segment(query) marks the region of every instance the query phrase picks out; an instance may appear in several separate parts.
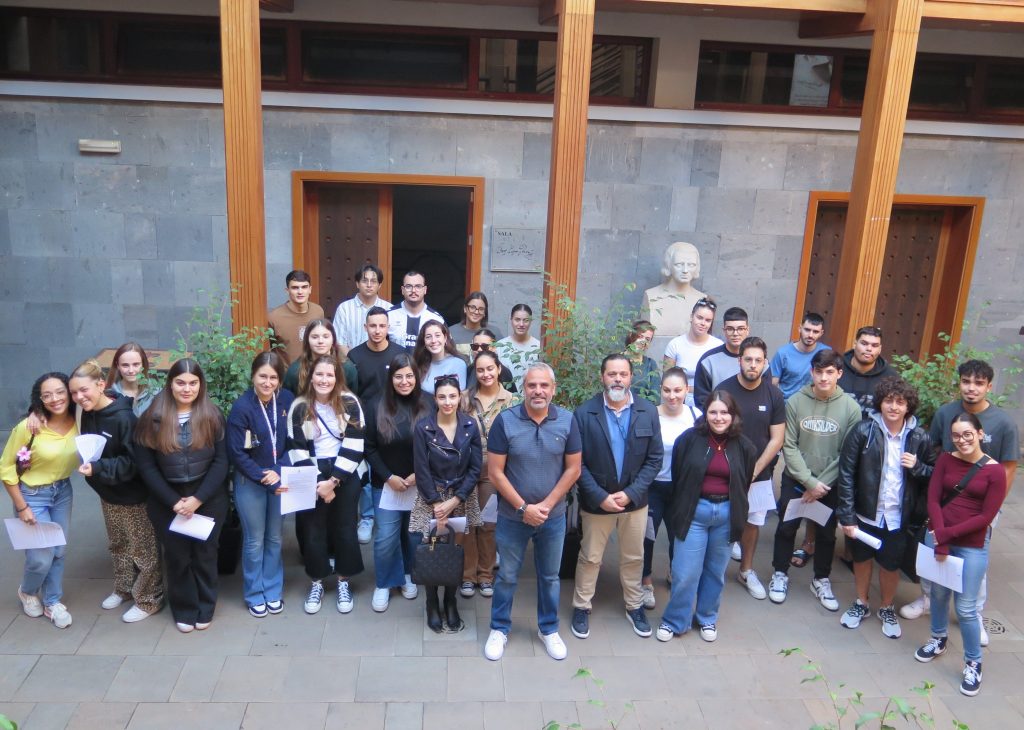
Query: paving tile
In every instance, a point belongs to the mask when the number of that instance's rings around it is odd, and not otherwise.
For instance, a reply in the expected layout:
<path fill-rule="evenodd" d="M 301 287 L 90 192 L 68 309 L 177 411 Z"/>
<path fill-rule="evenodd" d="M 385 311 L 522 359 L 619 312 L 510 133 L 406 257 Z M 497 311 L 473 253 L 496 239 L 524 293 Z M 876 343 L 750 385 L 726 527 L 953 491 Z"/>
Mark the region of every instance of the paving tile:
<path fill-rule="evenodd" d="M 247 655 L 252 647 L 257 626 L 253 622 L 243 623 L 215 620 L 210 628 L 200 632 L 196 631 L 186 634 L 178 632 L 168 614 L 167 623 L 162 635 L 152 653 L 159 655 L 200 656 Z"/>
<path fill-rule="evenodd" d="M 425 657 L 363 657 L 360 661 L 360 666 L 356 692 L 356 701 L 414 702 L 435 700 L 445 695 L 447 688 L 447 660 L 443 658 Z"/>
<path fill-rule="evenodd" d="M 186 657 L 157 656 L 127 656 L 124 660 L 108 690 L 104 699 L 109 702 L 163 702 L 168 700 L 179 678 L 182 669 L 186 661 Z"/>
<path fill-rule="evenodd" d="M 76 653 L 80 655 L 91 654 L 95 655 L 110 654 L 114 646 L 118 654 L 125 655 L 152 655 L 167 626 L 164 618 L 170 613 L 166 610 L 146 620 L 132 624 L 126 624 L 120 619 L 123 612 L 120 608 L 112 611 L 106 611 L 97 618 Z"/>
<path fill-rule="evenodd" d="M 423 643 L 422 620 L 418 617 L 400 617 L 397 622 L 394 649 L 395 656 L 423 656 Z M 467 621 L 469 617 L 464 617 Z"/>
<path fill-rule="evenodd" d="M 384 728 L 386 730 L 420 730 L 424 727 L 423 712 L 423 704 L 418 702 L 389 702 L 387 706 Z"/>
<path fill-rule="evenodd" d="M 227 656 L 212 696 L 213 701 L 222 702 L 250 702 L 271 701 L 278 696 L 290 663 L 290 658 L 284 657 Z"/>
<path fill-rule="evenodd" d="M 246 707 L 245 703 L 207 703 L 142 703 L 137 706 L 127 730 L 180 730 L 185 727 L 191 730 L 224 730 L 241 727 Z"/>
<path fill-rule="evenodd" d="M 254 655 L 280 655 L 284 656 L 315 655 L 320 652 L 323 641 L 326 622 L 313 617 L 294 613 L 267 618 L 268 620 L 258 622 L 250 653 Z"/>
<path fill-rule="evenodd" d="M 225 657 L 190 656 L 186 660 L 180 671 L 178 679 L 171 692 L 170 701 L 175 702 L 202 702 L 210 700 L 217 683 L 217 679 L 224 665 Z"/>
<path fill-rule="evenodd" d="M 241 725 L 247 730 L 277 730 L 284 727 L 299 727 L 310 730 L 318 730 L 325 726 L 329 705 L 325 703 L 282 703 L 252 702 L 247 707 Z"/>
<path fill-rule="evenodd" d="M 525 728 L 539 728 L 543 726 L 545 721 L 540 702 L 483 702 L 484 721 L 483 726 L 484 730 L 521 730 Z"/>
<path fill-rule="evenodd" d="M 318 657 L 293 657 L 290 662 L 280 689 L 279 699 L 291 701 L 324 702 L 350 702 L 355 698 L 360 659 L 352 657 Z"/>
<path fill-rule="evenodd" d="M 590 699 L 621 700 L 626 701 L 644 699 L 670 699 L 672 693 L 662 673 L 661 666 L 649 657 L 617 657 L 590 657 L 584 665 L 585 669 L 589 670 L 593 678 L 586 678 L 571 679 L 573 683 L 583 683 L 588 688 Z M 602 684 L 599 688 L 597 681 Z"/>
<path fill-rule="evenodd" d="M 428 729 L 450 727 L 479 728 L 484 727 L 484 702 L 452 702 L 445 702 L 423 703 L 423 727 Z"/>
<path fill-rule="evenodd" d="M 372 703 L 364 702 L 358 703 L 347 702 L 343 703 L 333 703 L 329 706 L 324 730 L 364 730 L 370 728 L 383 728 L 385 721 L 387 705 L 383 703 Z"/>
<path fill-rule="evenodd" d="M 15 693 L 29 675 L 39 658 L 35 655 L 7 655 L 0 657 L 0 701 L 8 701 Z"/>
<path fill-rule="evenodd" d="M 703 698 L 736 696 L 741 697 L 750 690 L 750 683 L 754 676 L 753 666 L 748 660 L 745 667 L 742 663 L 733 662 L 727 671 L 718 657 L 710 656 L 664 656 L 658 658 L 666 682 L 677 698 Z M 729 674 L 730 670 L 741 672 L 740 676 Z"/>
<path fill-rule="evenodd" d="M 30 654 L 34 655 L 51 654 L 74 654 L 83 642 L 92 627 L 94 617 L 86 615 L 73 616 L 73 623 L 65 629 L 58 629 L 43 617 L 31 618 L 22 614 L 15 618 L 0 637 L 0 654 Z"/>
<path fill-rule="evenodd" d="M 360 620 L 354 613 L 326 623 L 320 650 L 322 655 L 361 656 L 393 656 L 397 633 L 397 619 L 393 617 L 385 622 Z"/>
<path fill-rule="evenodd" d="M 506 699 L 512 701 L 581 700 L 587 698 L 586 687 L 580 680 L 571 680 L 580 666 L 580 659 L 571 655 L 564 661 L 555 661 L 545 656 L 545 661 L 538 662 L 535 658 L 506 656 L 502 660 Z"/>
<path fill-rule="evenodd" d="M 135 709 L 135 704 L 130 702 L 104 702 L 100 703 L 84 702 L 78 704 L 67 725 L 67 730 L 94 730 L 99 727 L 105 730 L 124 730 L 130 721 Z"/>
<path fill-rule="evenodd" d="M 680 718 L 685 718 L 687 727 L 702 727 L 699 703 L 694 699 L 687 700 L 642 700 L 635 703 L 635 716 L 641 730 L 669 730 L 679 727 Z"/>
<path fill-rule="evenodd" d="M 72 656 L 55 655 L 41 657 L 13 698 L 19 701 L 52 702 L 76 702 L 101 700 L 105 695 L 123 660 L 121 656 Z"/>
<path fill-rule="evenodd" d="M 47 702 L 38 702 L 25 720 L 24 726 L 33 730 L 62 730 L 66 728 L 77 706 L 74 702 Z"/>
<path fill-rule="evenodd" d="M 501 701 L 505 699 L 503 675 L 503 662 L 493 662 L 481 656 L 472 657 L 453 657 L 448 659 L 448 679 L 447 698 L 449 702 L 480 701 Z"/>
<path fill-rule="evenodd" d="M 6 715 L 11 720 L 18 723 L 19 727 L 23 727 L 35 706 L 35 703 L 26 703 L 0 702 L 0 714 Z"/>
<path fill-rule="evenodd" d="M 713 730 L 736 730 L 754 727 L 769 728 L 787 728 L 810 727 L 812 719 L 803 703 L 787 699 L 779 700 L 740 700 L 723 697 L 698 699 L 699 706 L 707 727 Z"/>

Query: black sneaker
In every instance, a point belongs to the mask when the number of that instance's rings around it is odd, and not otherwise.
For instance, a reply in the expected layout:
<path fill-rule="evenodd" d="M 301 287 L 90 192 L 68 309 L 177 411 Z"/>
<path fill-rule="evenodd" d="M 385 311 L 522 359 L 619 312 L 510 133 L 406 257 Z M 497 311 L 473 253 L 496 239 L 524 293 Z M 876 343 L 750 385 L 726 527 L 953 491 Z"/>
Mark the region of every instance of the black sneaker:
<path fill-rule="evenodd" d="M 921 662 L 926 663 L 931 661 L 945 652 L 947 644 L 947 637 L 930 637 L 929 642 L 915 651 L 915 659 Z"/>
<path fill-rule="evenodd" d="M 982 677 L 982 664 L 979 662 L 967 660 L 963 670 L 963 678 L 960 687 L 960 692 L 967 696 L 974 696 L 979 694 Z"/>
<path fill-rule="evenodd" d="M 580 639 L 586 639 L 590 635 L 589 626 L 589 617 L 590 611 L 586 609 L 574 608 L 571 629 L 573 635 Z"/>
<path fill-rule="evenodd" d="M 630 622 L 635 633 L 639 636 L 645 638 L 651 636 L 653 632 L 652 628 L 647 619 L 644 608 L 641 606 L 632 610 L 626 609 L 627 618 Z"/>

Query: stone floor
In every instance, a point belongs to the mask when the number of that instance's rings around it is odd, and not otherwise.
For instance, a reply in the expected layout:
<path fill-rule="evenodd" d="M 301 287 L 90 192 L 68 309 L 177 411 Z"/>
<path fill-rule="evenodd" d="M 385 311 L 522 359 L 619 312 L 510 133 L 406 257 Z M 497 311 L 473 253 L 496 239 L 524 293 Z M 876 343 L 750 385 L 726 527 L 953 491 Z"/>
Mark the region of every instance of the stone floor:
<path fill-rule="evenodd" d="M 634 636 L 624 616 L 611 552 L 600 581 L 589 640 L 579 641 L 569 631 L 571 584 L 563 584 L 561 616 L 570 657 L 561 663 L 549 660 L 535 635 L 535 592 L 527 579 L 514 607 L 515 624 L 503 661 L 490 663 L 482 655 L 490 602 L 479 597 L 459 602 L 468 629 L 457 635 L 438 637 L 423 627 L 423 597 L 409 602 L 396 593 L 386 614 L 371 612 L 372 571 L 355 578 L 356 610 L 342 617 L 333 608 L 331 591 L 320 614 L 308 617 L 300 609 L 306 586 L 292 539 L 286 545 L 286 612 L 256 620 L 244 610 L 238 575 L 224 578 L 216 618 L 210 630 L 181 636 L 166 611 L 134 626 L 121 623 L 119 611 L 105 612 L 98 605 L 111 589 L 104 531 L 96 495 L 78 481 L 64 599 L 75 619 L 63 632 L 43 620 L 24 617 L 15 596 L 23 559 L 3 539 L 0 555 L 0 710 L 29 730 L 53 728 L 155 729 L 160 728 L 388 728 L 541 728 L 551 721 L 596 729 L 621 720 L 621 728 L 802 728 L 835 719 L 823 684 L 802 682 L 801 659 L 780 657 L 780 649 L 798 647 L 823 664 L 829 682 L 843 695 L 863 691 L 871 708 L 890 693 L 904 695 L 925 680 L 935 683 L 932 702 L 939 729 L 956 717 L 974 729 L 1024 727 L 1024 579 L 1018 567 L 1024 558 L 1024 510 L 1018 497 L 1011 497 L 994 538 L 988 619 L 993 640 L 985 655 L 983 692 L 976 698 L 958 694 L 961 644 L 955 631 L 948 655 L 926 666 L 915 661 L 911 653 L 928 635 L 927 620 L 903 621 L 903 639 L 886 639 L 874 617 L 852 632 L 816 603 L 808 589 L 810 568 L 791 571 L 791 595 L 783 607 L 751 599 L 735 581 L 736 563 L 729 567 L 717 642 L 708 645 L 692 633 L 665 644 Z M 655 569 L 659 605 L 667 600 L 665 538 L 661 538 Z M 841 605 L 852 601 L 852 575 L 838 563 L 833 575 Z M 767 584 L 773 517 L 762 535 L 756 565 Z M 604 682 L 601 690 L 572 675 L 583 666 Z M 901 603 L 914 597 L 916 587 L 905 582 L 898 593 Z"/>

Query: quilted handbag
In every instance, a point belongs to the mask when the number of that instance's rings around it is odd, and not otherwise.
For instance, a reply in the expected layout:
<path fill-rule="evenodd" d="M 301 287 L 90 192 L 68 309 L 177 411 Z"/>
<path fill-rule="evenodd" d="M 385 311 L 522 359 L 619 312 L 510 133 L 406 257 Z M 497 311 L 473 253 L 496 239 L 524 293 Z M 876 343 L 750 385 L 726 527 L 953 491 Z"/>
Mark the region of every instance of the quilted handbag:
<path fill-rule="evenodd" d="M 456 544 L 454 531 L 449 524 L 447 538 L 439 537 L 436 533 L 436 527 L 431 529 L 426 541 L 417 546 L 415 552 L 415 560 L 411 575 L 414 583 L 429 586 L 455 586 L 461 582 L 464 563 L 464 551 L 461 545 Z"/>

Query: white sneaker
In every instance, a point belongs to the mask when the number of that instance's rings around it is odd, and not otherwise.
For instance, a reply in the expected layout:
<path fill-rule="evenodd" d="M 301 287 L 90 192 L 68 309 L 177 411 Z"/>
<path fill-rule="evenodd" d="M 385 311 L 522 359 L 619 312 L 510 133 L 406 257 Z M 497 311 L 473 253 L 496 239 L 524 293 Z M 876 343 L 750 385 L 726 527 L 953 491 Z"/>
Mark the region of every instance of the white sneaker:
<path fill-rule="evenodd" d="M 916 599 L 900 608 L 899 613 L 902 618 L 909 620 L 913 620 L 925 615 L 930 614 L 930 598 L 923 594 Z"/>
<path fill-rule="evenodd" d="M 878 616 L 882 623 L 882 634 L 888 638 L 899 639 L 902 633 L 896 614 L 894 607 L 890 606 L 880 608 L 878 612 Z"/>
<path fill-rule="evenodd" d="M 753 569 L 745 572 L 739 571 L 737 575 L 737 579 L 740 584 L 745 586 L 752 597 L 758 600 L 762 600 L 767 598 L 767 592 Z"/>
<path fill-rule="evenodd" d="M 371 541 L 373 528 L 373 520 L 364 518 L 359 521 L 357 529 L 357 536 L 360 544 L 367 544 Z"/>
<path fill-rule="evenodd" d="M 989 642 L 990 640 L 989 635 L 984 625 L 984 622 L 981 616 L 979 614 L 980 640 L 980 644 L 983 648 L 989 646 Z"/>
<path fill-rule="evenodd" d="M 177 630 L 182 633 L 190 633 L 195 629 L 195 625 L 178 622 L 176 625 Z"/>
<path fill-rule="evenodd" d="M 354 601 L 350 589 L 348 581 L 339 579 L 337 591 L 337 609 L 339 613 L 346 614 L 351 612 L 354 607 Z"/>
<path fill-rule="evenodd" d="M 703 640 L 707 642 L 714 642 L 717 638 L 717 628 L 715 624 L 705 624 L 700 627 L 700 635 Z"/>
<path fill-rule="evenodd" d="M 197 622 L 195 625 L 195 629 L 201 631 L 208 629 L 211 625 L 212 622 Z"/>
<path fill-rule="evenodd" d="M 122 619 L 124 623 L 133 623 L 141 621 L 152 615 L 151 613 L 141 608 L 137 605 L 134 605 L 123 614 Z"/>
<path fill-rule="evenodd" d="M 41 600 L 35 595 L 24 594 L 19 586 L 18 592 L 18 596 L 23 608 L 24 613 L 28 616 L 33 618 L 43 616 L 44 612 Z"/>
<path fill-rule="evenodd" d="M 788 591 L 788 576 L 784 573 L 780 571 L 775 571 L 769 585 L 768 594 L 769 599 L 774 603 L 779 604 L 783 603 L 786 599 Z"/>
<path fill-rule="evenodd" d="M 742 551 L 741 546 L 739 542 L 735 542 L 731 544 L 731 559 L 738 562 L 741 561 L 742 555 Z"/>
<path fill-rule="evenodd" d="M 418 595 L 418 587 L 412 580 L 410 575 L 406 574 L 404 577 L 405 581 L 401 589 L 403 597 L 409 600 L 415 600 Z"/>
<path fill-rule="evenodd" d="M 390 592 L 390 588 L 375 588 L 371 602 L 371 608 L 376 612 L 382 612 L 386 611 L 389 605 Z"/>
<path fill-rule="evenodd" d="M 559 660 L 564 660 L 567 656 L 567 648 L 563 641 L 557 632 L 551 634 L 545 635 L 538 631 L 538 635 L 545 647 L 548 654 L 552 659 Z"/>
<path fill-rule="evenodd" d="M 496 661 L 501 659 L 508 639 L 506 634 L 498 630 L 491 630 L 485 643 L 484 652 L 485 658 L 492 661 Z"/>
<path fill-rule="evenodd" d="M 642 592 L 642 604 L 645 609 L 652 610 L 656 608 L 656 600 L 654 592 L 653 585 L 641 584 Z"/>
<path fill-rule="evenodd" d="M 307 614 L 315 614 L 321 610 L 323 590 L 324 592 L 322 581 L 312 581 L 310 589 L 304 604 L 304 609 Z"/>
<path fill-rule="evenodd" d="M 101 608 L 104 609 L 109 610 L 117 608 L 123 604 L 124 600 L 117 592 L 113 592 L 101 602 Z"/>
<path fill-rule="evenodd" d="M 812 593 L 816 596 L 823 607 L 832 612 L 838 611 L 840 605 L 834 596 L 829 578 L 824 578 L 818 579 L 816 578 L 812 580 L 810 587 Z"/>
<path fill-rule="evenodd" d="M 44 608 L 44 615 L 58 628 L 62 629 L 66 628 L 72 624 L 72 617 L 63 604 L 58 602 Z"/>
<path fill-rule="evenodd" d="M 675 635 L 674 631 L 670 627 L 665 624 L 661 624 L 656 632 L 656 637 L 658 641 L 665 642 L 671 641 Z"/>

